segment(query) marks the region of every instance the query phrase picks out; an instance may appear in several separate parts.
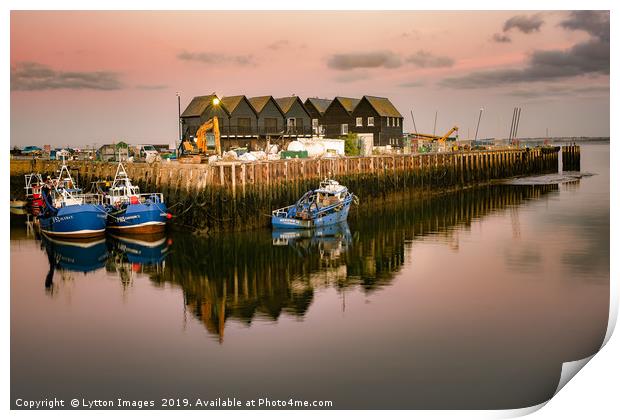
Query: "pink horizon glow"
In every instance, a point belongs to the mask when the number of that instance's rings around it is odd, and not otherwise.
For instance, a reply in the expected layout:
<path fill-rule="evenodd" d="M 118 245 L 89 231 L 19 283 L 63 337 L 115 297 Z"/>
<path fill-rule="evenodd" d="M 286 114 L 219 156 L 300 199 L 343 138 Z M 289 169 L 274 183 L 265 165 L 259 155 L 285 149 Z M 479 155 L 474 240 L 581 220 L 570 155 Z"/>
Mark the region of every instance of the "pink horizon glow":
<path fill-rule="evenodd" d="M 551 136 L 609 136 L 609 76 L 599 73 L 493 87 L 470 89 L 442 87 L 441 80 L 466 76 L 472 72 L 523 68 L 533 50 L 565 50 L 590 38 L 586 32 L 559 27 L 567 12 L 541 12 L 544 23 L 539 30 L 527 34 L 513 29 L 505 33 L 513 40 L 509 43 L 492 42 L 493 33 L 502 33 L 503 23 L 513 15 L 538 13 L 505 11 L 483 12 L 212 12 L 131 12 L 127 11 L 41 12 L 11 12 L 11 67 L 35 62 L 57 72 L 113 72 L 122 87 L 106 90 L 64 88 L 60 89 L 11 90 L 11 145 L 45 144 L 83 146 L 123 140 L 133 143 L 173 143 L 177 136 L 177 92 L 181 92 L 183 109 L 193 96 L 215 92 L 220 96 L 244 94 L 249 97 L 258 95 L 320 97 L 376 95 L 389 97 L 405 118 L 405 130 L 414 130 L 409 111 L 414 110 L 419 132 L 432 132 L 435 110 L 439 113 L 437 131 L 442 132 L 457 124 L 463 139 L 474 128 L 480 106 L 485 110 L 478 137 L 506 137 L 514 105 L 523 107 L 519 136 L 544 136 L 547 127 Z M 343 70 L 328 67 L 331 57 L 340 54 L 362 54 L 380 52 L 401 59 L 401 65 Z M 453 66 L 420 68 L 405 60 L 418 51 L 453 60 Z M 204 60 L 185 60 L 178 57 L 184 53 Z M 560 93 L 580 86 L 571 94 Z"/>

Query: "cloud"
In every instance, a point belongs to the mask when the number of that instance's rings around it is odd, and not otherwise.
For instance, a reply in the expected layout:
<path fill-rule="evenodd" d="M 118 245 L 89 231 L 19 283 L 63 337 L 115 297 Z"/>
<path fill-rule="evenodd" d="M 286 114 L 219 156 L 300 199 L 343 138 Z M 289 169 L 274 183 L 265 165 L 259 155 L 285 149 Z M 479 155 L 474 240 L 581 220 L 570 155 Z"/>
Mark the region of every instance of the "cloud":
<path fill-rule="evenodd" d="M 11 90 L 16 91 L 32 91 L 43 90 L 64 89 L 85 90 L 83 89 L 98 90 L 116 90 L 120 89 L 124 86 L 119 79 L 118 73 L 106 71 L 83 72 L 69 71 L 57 71 L 46 65 L 33 62 L 20 62 L 11 67 Z"/>
<path fill-rule="evenodd" d="M 512 42 L 511 38 L 505 34 L 495 33 L 494 35 L 493 33 L 492 39 L 494 42 L 501 43 L 508 43 Z"/>
<path fill-rule="evenodd" d="M 398 84 L 398 87 L 409 88 L 420 87 L 425 85 L 425 83 L 421 81 L 413 81 L 411 82 L 406 82 Z"/>
<path fill-rule="evenodd" d="M 278 40 L 272 43 L 267 46 L 268 49 L 277 50 L 278 50 L 289 45 L 290 44 L 288 40 L 282 39 L 280 40 Z"/>
<path fill-rule="evenodd" d="M 359 53 L 337 54 L 332 55 L 328 60 L 327 65 L 330 68 L 337 70 L 351 70 L 359 68 L 396 68 L 401 66 L 401 59 L 395 54 L 389 51 L 376 51 L 378 52 Z"/>
<path fill-rule="evenodd" d="M 207 52 L 193 52 L 183 51 L 177 54 L 178 59 L 186 61 L 193 61 L 211 64 L 216 64 L 221 65 L 230 64 L 242 66 L 251 66 L 255 65 L 254 59 L 252 55 L 229 55 Z"/>
<path fill-rule="evenodd" d="M 333 79 L 337 82 L 342 83 L 349 83 L 362 80 L 366 80 L 370 79 L 370 75 L 368 73 L 364 72 L 349 72 L 351 73 L 347 73 L 341 74 Z"/>
<path fill-rule="evenodd" d="M 437 56 L 427 51 L 419 50 L 414 54 L 408 57 L 407 57 L 406 61 L 415 65 L 420 68 L 434 68 L 451 67 L 454 65 L 454 61 L 452 58 L 444 56 Z"/>
<path fill-rule="evenodd" d="M 505 22 L 503 27 L 503 31 L 506 32 L 514 28 L 526 34 L 534 32 L 539 32 L 541 27 L 544 23 L 540 15 L 536 14 L 531 16 L 519 15 L 512 17 Z"/>
<path fill-rule="evenodd" d="M 603 85 L 586 86 L 564 85 L 556 85 L 554 86 L 550 86 L 521 89 L 518 89 L 508 92 L 508 95 L 529 99 L 548 97 L 585 96 L 598 96 L 609 95 L 610 87 Z"/>
<path fill-rule="evenodd" d="M 520 69 L 498 69 L 473 72 L 464 76 L 443 79 L 440 83 L 441 86 L 460 89 L 470 89 L 496 87 L 501 85 L 545 81 L 552 81 L 571 77 L 589 75 L 608 75 L 610 70 L 609 12 L 572 12 L 567 19 L 559 24 L 567 30 L 584 30 L 592 36 L 589 40 L 578 43 L 565 50 L 536 50 L 530 54 L 525 67 Z"/>
<path fill-rule="evenodd" d="M 601 41 L 609 43 L 610 39 L 610 16 L 608 11 L 591 11 L 584 10 L 580 11 L 574 11 L 569 13 L 569 17 L 558 24 L 565 29 L 570 30 L 583 30 L 592 36 L 601 40 Z"/>
<path fill-rule="evenodd" d="M 136 89 L 143 90 L 161 90 L 166 89 L 169 87 L 166 85 L 138 85 L 137 84 Z"/>

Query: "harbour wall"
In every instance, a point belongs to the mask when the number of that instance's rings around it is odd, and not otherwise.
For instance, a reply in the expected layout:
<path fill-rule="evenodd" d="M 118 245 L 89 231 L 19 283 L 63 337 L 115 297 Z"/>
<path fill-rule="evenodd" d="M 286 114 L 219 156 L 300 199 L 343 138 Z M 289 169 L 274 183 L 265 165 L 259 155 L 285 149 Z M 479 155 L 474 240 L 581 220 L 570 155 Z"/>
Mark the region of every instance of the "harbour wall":
<path fill-rule="evenodd" d="M 177 226 L 201 233 L 232 230 L 241 230 L 268 225 L 271 210 L 293 203 L 306 191 L 316 187 L 321 179 L 333 178 L 345 185 L 364 202 L 385 199 L 394 193 L 417 194 L 428 194 L 467 187 L 503 178 L 558 171 L 558 149 L 536 149 L 506 149 L 430 154 L 420 154 L 314 159 L 300 159 L 248 162 L 222 162 L 218 164 L 180 164 L 176 162 L 146 163 L 125 163 L 127 173 L 143 192 L 155 191 L 163 193 Z M 78 183 L 87 191 L 92 181 L 113 179 L 117 164 L 86 161 L 71 161 L 68 165 L 73 174 L 78 174 Z M 11 160 L 11 192 L 16 197 L 23 188 L 23 174 L 31 172 L 52 174 L 59 168 L 60 162 L 39 160 L 25 161 Z"/>

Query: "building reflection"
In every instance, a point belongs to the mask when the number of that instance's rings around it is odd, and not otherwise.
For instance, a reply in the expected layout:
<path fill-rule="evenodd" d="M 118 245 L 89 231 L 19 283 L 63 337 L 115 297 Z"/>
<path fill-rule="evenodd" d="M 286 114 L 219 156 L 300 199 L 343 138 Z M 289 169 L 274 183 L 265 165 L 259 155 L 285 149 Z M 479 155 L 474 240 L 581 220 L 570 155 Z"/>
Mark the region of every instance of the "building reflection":
<path fill-rule="evenodd" d="M 257 319 L 276 320 L 283 314 L 302 318 L 312 303 L 315 292 L 322 288 L 334 288 L 343 295 L 347 289 L 358 289 L 366 293 L 373 293 L 390 284 L 405 262 L 405 249 L 421 237 L 434 238 L 458 252 L 458 231 L 469 227 L 475 220 L 497 211 L 511 210 L 525 202 L 558 190 L 558 184 L 545 185 L 492 185 L 424 199 L 400 199 L 373 206 L 363 206 L 352 213 L 350 226 L 345 224 L 318 231 L 285 231 L 277 232 L 257 231 L 222 235 L 217 237 L 201 238 L 179 233 L 174 236 L 174 251 L 166 258 L 164 267 L 149 277 L 156 284 L 172 283 L 183 288 L 185 309 L 202 322 L 209 333 L 222 343 L 227 320 L 234 320 L 249 325 Z M 511 212 L 513 219 L 519 216 Z"/>

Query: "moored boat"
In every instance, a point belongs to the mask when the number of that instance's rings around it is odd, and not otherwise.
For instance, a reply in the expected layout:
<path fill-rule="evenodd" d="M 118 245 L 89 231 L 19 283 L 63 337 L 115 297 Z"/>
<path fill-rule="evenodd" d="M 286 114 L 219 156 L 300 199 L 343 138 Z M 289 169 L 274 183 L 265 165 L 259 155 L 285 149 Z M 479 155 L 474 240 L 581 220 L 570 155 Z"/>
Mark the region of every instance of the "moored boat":
<path fill-rule="evenodd" d="M 167 222 L 171 217 L 161 193 L 140 193 L 139 187 L 132 184 L 127 174 L 123 164 L 119 162 L 114 180 L 104 197 L 104 203 L 108 212 L 107 228 L 120 234 L 150 234 L 164 231 Z"/>
<path fill-rule="evenodd" d="M 63 164 L 57 179 L 51 180 L 42 187 L 41 193 L 44 206 L 38 217 L 41 232 L 53 238 L 92 238 L 104 235 L 107 215 L 101 201 L 101 196 L 97 194 L 84 194 L 76 185 L 63 159 Z"/>
<path fill-rule="evenodd" d="M 44 205 L 41 193 L 41 189 L 44 184 L 41 174 L 37 173 L 31 173 L 25 175 L 25 193 L 27 204 L 32 212 L 36 215 Z"/>
<path fill-rule="evenodd" d="M 351 204 L 354 200 L 355 196 L 344 186 L 333 180 L 326 180 L 321 182 L 318 189 L 312 190 L 305 193 L 295 204 L 272 211 L 272 226 L 276 229 L 308 229 L 335 224 L 346 221 Z"/>

